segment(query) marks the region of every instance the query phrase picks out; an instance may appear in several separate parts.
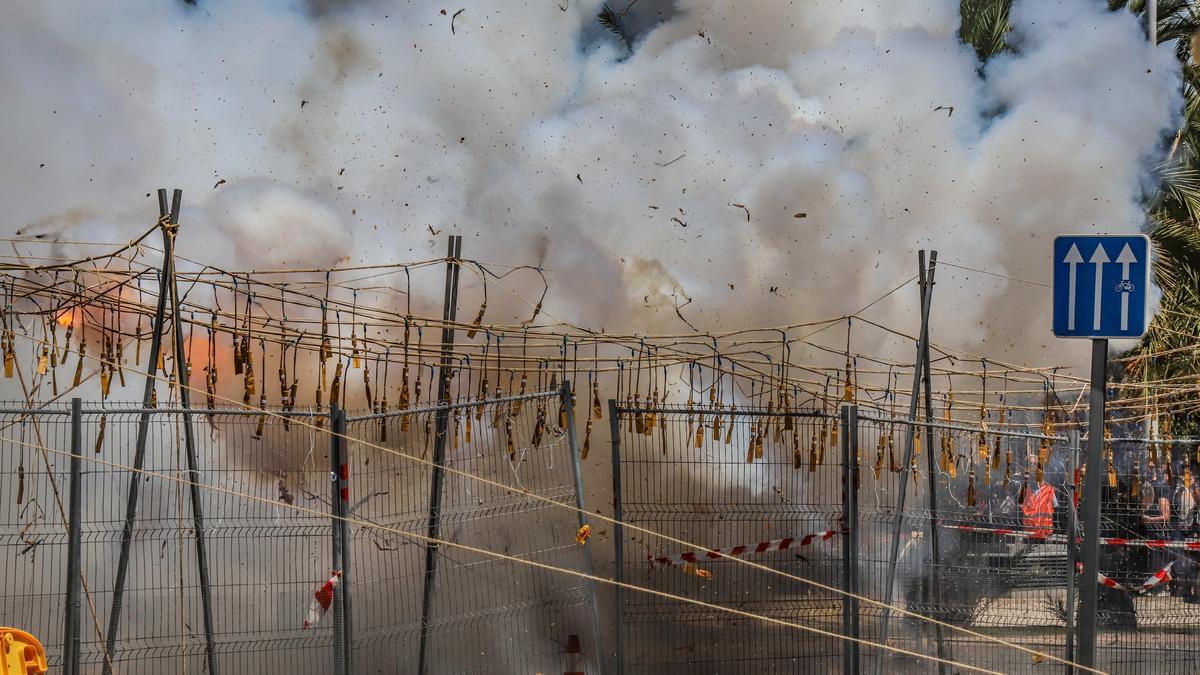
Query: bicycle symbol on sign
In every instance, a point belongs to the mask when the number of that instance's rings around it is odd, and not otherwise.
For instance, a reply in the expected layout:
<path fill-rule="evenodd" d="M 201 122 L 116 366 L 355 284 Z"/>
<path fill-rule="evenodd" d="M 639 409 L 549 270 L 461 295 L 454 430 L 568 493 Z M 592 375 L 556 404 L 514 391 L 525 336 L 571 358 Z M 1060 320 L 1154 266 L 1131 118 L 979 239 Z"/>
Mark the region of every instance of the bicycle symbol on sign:
<path fill-rule="evenodd" d="M 1129 293 L 1134 291 L 1134 286 L 1131 281 L 1127 280 L 1122 280 L 1116 285 L 1115 290 L 1122 293 Z"/>

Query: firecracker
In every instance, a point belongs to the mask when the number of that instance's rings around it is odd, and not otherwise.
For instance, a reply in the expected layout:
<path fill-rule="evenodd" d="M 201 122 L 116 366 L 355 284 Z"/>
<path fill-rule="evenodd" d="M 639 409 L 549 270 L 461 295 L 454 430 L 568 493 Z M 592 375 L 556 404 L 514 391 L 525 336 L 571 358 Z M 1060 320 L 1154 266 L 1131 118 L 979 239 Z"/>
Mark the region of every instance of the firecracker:
<path fill-rule="evenodd" d="M 809 460 L 808 469 L 810 473 L 815 472 L 818 464 L 818 443 L 816 434 L 812 434 L 810 437 Z"/>
<path fill-rule="evenodd" d="M 590 452 L 590 438 L 592 430 L 593 422 L 590 418 L 586 421 L 585 428 L 584 441 L 580 456 L 581 460 L 586 460 Z"/>
<path fill-rule="evenodd" d="M 578 530 L 575 539 L 576 543 L 580 546 L 585 546 L 591 535 L 591 529 L 589 524 L 583 524 Z"/>
<path fill-rule="evenodd" d="M 38 375 L 43 375 L 47 374 L 49 367 L 49 346 L 47 342 L 43 341 L 40 352 L 37 364 L 36 371 Z"/>
<path fill-rule="evenodd" d="M 1107 474 L 1107 481 L 1110 488 L 1116 488 L 1118 483 L 1118 478 L 1114 463 L 1113 451 L 1111 445 L 1106 442 Z"/>
<path fill-rule="evenodd" d="M 527 393 L 528 379 L 527 373 L 523 371 L 520 380 L 518 396 L 522 397 Z M 511 409 L 511 415 L 519 415 L 522 409 L 523 403 L 523 398 L 517 398 L 512 402 Z M 635 398 L 635 408 L 636 406 L 636 396 Z"/>
<path fill-rule="evenodd" d="M 338 405 L 341 401 L 341 383 L 343 372 L 343 363 L 339 360 L 335 365 L 334 376 L 330 388 L 330 395 L 329 400 L 331 405 Z"/>
<path fill-rule="evenodd" d="M 351 368 L 356 369 L 361 367 L 361 362 L 356 333 L 356 329 L 352 323 L 351 348 L 352 346 L 351 355 Z"/>
<path fill-rule="evenodd" d="M 86 342 L 81 341 L 79 348 L 76 368 L 73 379 L 73 387 L 79 387 L 82 381 L 83 370 L 86 353 Z M 5 359 L 6 376 L 8 376 L 9 366 L 9 354 L 6 353 Z"/>
<path fill-rule="evenodd" d="M 667 455 L 668 447 L 668 440 L 667 425 L 663 424 L 659 424 L 660 436 L 660 442 L 662 453 L 665 457 Z"/>
<path fill-rule="evenodd" d="M 387 417 L 381 416 L 378 422 L 379 430 L 379 442 L 384 443 L 388 441 L 387 432 Z M 385 415 L 388 411 L 389 405 L 386 388 L 380 406 L 380 414 Z M 469 443 L 470 429 L 470 425 L 468 424 L 467 434 Z"/>
<path fill-rule="evenodd" d="M 64 342 L 62 355 L 59 361 L 64 365 L 69 354 L 71 341 L 74 328 L 74 311 L 70 313 Z M 141 317 L 139 316 L 138 334 L 141 335 L 142 331 Z M 140 350 L 141 340 L 139 339 L 137 343 L 139 358 L 137 359 L 140 364 Z"/>
<path fill-rule="evenodd" d="M 782 425 L 783 431 L 792 431 L 794 428 L 794 419 L 791 413 L 790 400 L 786 387 L 781 384 L 779 389 L 781 410 L 784 416 Z"/>
<path fill-rule="evenodd" d="M 464 412 L 463 416 L 464 420 L 464 434 L 463 439 L 465 444 L 469 445 L 472 443 L 473 433 L 473 420 L 469 410 Z"/>
<path fill-rule="evenodd" d="M 598 384 L 598 378 L 593 378 L 592 388 L 592 413 L 595 419 L 599 420 L 603 418 L 603 411 L 599 395 Z"/>
<path fill-rule="evenodd" d="M 801 468 L 803 464 L 803 460 L 799 438 L 799 434 L 797 429 L 793 426 L 792 433 L 793 468 L 797 469 Z"/>
<path fill-rule="evenodd" d="M 887 435 L 887 442 L 888 462 L 889 470 L 893 473 L 897 473 L 902 470 L 897 461 L 895 452 L 894 431 L 890 429 Z M 914 440 L 914 455 L 916 450 L 919 446 L 919 439 L 915 435 Z"/>
<path fill-rule="evenodd" d="M 853 379 L 853 371 L 850 357 L 847 355 L 845 370 L 844 390 L 843 399 L 844 402 L 854 402 L 856 394 Z"/>
<path fill-rule="evenodd" d="M 1133 499 L 1138 499 L 1140 496 L 1140 490 L 1141 482 L 1139 469 L 1135 463 L 1132 473 L 1132 480 L 1131 491 Z"/>
<path fill-rule="evenodd" d="M 881 434 L 878 439 L 877 444 L 877 453 L 873 467 L 874 478 L 878 481 L 880 479 L 884 461 L 884 456 L 886 444 L 886 440 L 885 436 Z"/>
<path fill-rule="evenodd" d="M 755 445 L 757 441 L 757 433 L 752 433 L 750 440 L 747 446 L 746 463 L 749 464 L 753 463 L 755 456 Z"/>
<path fill-rule="evenodd" d="M 118 376 L 121 388 L 125 388 L 126 384 L 123 371 L 123 361 L 124 363 L 123 347 L 122 343 L 118 340 L 115 345 L 115 357 L 114 361 L 116 372 Z M 53 369 L 53 355 L 51 358 L 51 366 Z"/>
<path fill-rule="evenodd" d="M 22 460 L 18 467 L 17 474 L 17 483 L 16 502 L 18 505 L 22 504 L 24 500 L 25 484 L 25 468 Z"/>
<path fill-rule="evenodd" d="M 1007 447 L 1005 454 L 1005 460 L 1004 481 L 1006 485 L 1011 482 L 1012 455 L 1012 451 L 1011 447 Z"/>
<path fill-rule="evenodd" d="M 266 418 L 265 412 L 267 404 L 267 397 L 265 391 L 259 394 L 259 408 L 264 413 L 257 416 L 258 418 L 256 428 L 252 438 L 256 439 L 260 439 L 263 437 Z"/>
<path fill-rule="evenodd" d="M 509 457 L 510 461 L 515 461 L 517 457 L 514 436 L 512 416 L 506 416 L 504 422 L 506 446 L 506 450 Z"/>
<path fill-rule="evenodd" d="M 729 421 L 725 426 L 724 442 L 727 446 L 732 444 L 734 427 L 733 419 L 736 412 L 736 404 L 731 404 Z M 751 444 L 751 449 L 753 449 L 753 444 Z"/>
<path fill-rule="evenodd" d="M 974 468 L 972 465 L 968 470 L 967 504 L 968 507 L 973 508 L 976 506 L 975 472 Z"/>
<path fill-rule="evenodd" d="M 402 382 L 398 402 L 398 408 L 402 411 L 406 410 L 410 407 L 409 390 L 409 369 L 407 363 L 402 370 Z M 401 432 L 407 433 L 410 429 L 411 423 L 407 414 L 401 414 Z"/>
<path fill-rule="evenodd" d="M 6 329 L 0 336 L 0 348 L 3 352 L 4 368 L 4 373 L 6 378 L 11 378 L 14 376 L 15 364 L 15 354 L 12 348 L 13 337 L 10 331 Z"/>
<path fill-rule="evenodd" d="M 475 407 L 474 418 L 477 421 L 481 421 L 486 407 L 486 399 L 489 385 L 489 381 L 485 375 L 481 380 L 481 385 L 479 390 L 478 403 Z"/>
<path fill-rule="evenodd" d="M 531 443 L 534 448 L 540 447 L 546 424 L 546 415 L 543 402 L 540 402 L 536 413 L 536 417 L 531 439 Z"/>
<path fill-rule="evenodd" d="M 474 338 L 481 326 L 487 306 L 486 299 L 481 305 L 475 318 L 467 332 L 467 338 L 472 339 Z"/>
<path fill-rule="evenodd" d="M 705 434 L 705 426 L 702 424 L 696 427 L 693 444 L 695 449 L 699 449 L 702 448 Z"/>
<path fill-rule="evenodd" d="M 704 579 L 712 579 L 712 573 L 691 563 L 684 563 L 680 568 L 686 573 L 694 575 Z"/>
<path fill-rule="evenodd" d="M 105 436 L 107 418 L 106 414 L 102 414 L 100 418 L 97 436 L 94 446 L 94 454 L 101 454 Z"/>

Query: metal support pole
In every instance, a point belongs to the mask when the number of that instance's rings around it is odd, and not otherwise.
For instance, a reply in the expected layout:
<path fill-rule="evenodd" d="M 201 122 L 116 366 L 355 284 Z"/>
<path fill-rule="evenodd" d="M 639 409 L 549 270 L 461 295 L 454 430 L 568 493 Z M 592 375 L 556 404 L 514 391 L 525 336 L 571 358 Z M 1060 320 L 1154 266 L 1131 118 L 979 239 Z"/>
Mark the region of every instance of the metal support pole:
<path fill-rule="evenodd" d="M 332 601 L 334 626 L 333 650 L 335 675 L 347 675 L 347 667 L 345 634 L 344 577 L 345 573 L 343 557 L 344 549 L 342 540 L 343 532 L 341 515 L 340 480 L 342 441 L 338 434 L 338 423 L 341 418 L 341 413 L 337 401 L 331 401 L 329 414 L 330 444 L 331 525 L 331 548 L 332 566 L 335 574 L 341 572 L 343 576 L 334 587 Z"/>
<path fill-rule="evenodd" d="M 1094 339 L 1092 343 L 1092 356 L 1089 401 L 1089 417 L 1083 500 L 1081 504 L 1082 518 L 1084 529 L 1080 553 L 1083 564 L 1083 574 L 1080 589 L 1081 605 L 1079 619 L 1079 649 L 1077 664 L 1094 669 L 1096 661 L 1097 610 L 1098 596 L 1099 529 L 1102 471 L 1102 453 L 1105 419 L 1105 390 L 1108 344 L 1107 339 Z"/>
<path fill-rule="evenodd" d="M 932 295 L 932 284 L 937 255 L 933 250 L 930 255 L 925 291 L 921 300 L 921 319 L 908 416 L 909 423 L 905 438 L 905 451 L 900 477 L 899 492 L 895 510 L 895 522 L 888 560 L 888 569 L 884 592 L 884 606 L 880 620 L 880 644 L 887 644 L 891 604 L 893 596 L 900 540 L 903 529 L 908 482 L 913 458 L 915 425 L 923 368 L 923 358 L 927 352 L 929 331 L 928 324 Z M 924 251 L 919 252 L 919 268 L 925 270 Z M 883 672 L 885 658 L 879 658 L 877 672 Z M 928 446 L 926 452 L 933 452 Z"/>
<path fill-rule="evenodd" d="M 625 637 L 624 632 L 625 623 L 624 614 L 624 589 L 620 584 L 624 582 L 624 562 L 623 553 L 624 545 L 620 448 L 620 427 L 617 402 L 611 398 L 608 402 L 612 455 L 613 513 L 614 521 L 615 579 L 618 583 L 614 590 L 615 598 L 616 666 L 616 675 L 624 675 L 625 669 L 624 641 Z"/>
<path fill-rule="evenodd" d="M 842 510 L 843 526 L 842 585 L 846 593 L 858 596 L 858 586 L 858 413 L 857 406 L 847 403 L 840 408 L 843 498 Z M 843 618 L 842 631 L 844 635 L 854 638 L 860 638 L 860 615 L 858 598 L 848 595 L 843 595 Z M 844 675 L 858 675 L 860 671 L 860 643 L 853 641 L 843 640 L 842 669 Z"/>
<path fill-rule="evenodd" d="M 582 469 L 576 430 L 574 406 L 572 405 L 571 384 L 569 380 L 563 379 L 561 394 L 566 413 L 568 443 L 573 474 L 573 480 L 579 527 L 582 528 L 586 523 L 583 490 Z M 596 585 L 594 579 L 589 579 L 588 584 L 593 637 L 593 649 L 597 658 L 597 672 L 603 675 L 605 671 L 603 642 L 599 620 L 599 611 Z M 585 570 L 588 575 L 594 574 L 591 546 L 585 545 L 583 550 Z"/>
<path fill-rule="evenodd" d="M 940 530 L 938 526 L 939 516 L 935 462 L 932 450 L 934 446 L 933 441 L 932 430 L 927 424 L 923 430 L 926 453 L 928 504 L 930 515 L 928 530 L 931 549 L 930 563 L 932 572 L 930 576 L 933 606 L 942 606 L 942 577 L 939 572 L 940 558 Z M 921 359 L 923 375 L 922 384 L 926 423 L 930 422 L 934 419 L 932 396 L 931 362 L 928 335 L 926 335 L 923 354 Z M 921 265 L 920 277 L 922 307 L 926 296 L 933 291 L 935 273 L 936 252 L 933 252 L 928 269 Z M 946 659 L 943 629 L 940 624 L 935 624 L 933 628 L 936 647 L 936 654 L 939 659 Z M 946 663 L 938 662 L 936 667 L 939 675 L 946 675 Z"/>
<path fill-rule="evenodd" d="M 428 541 L 426 547 L 424 587 L 423 591 L 418 674 L 424 675 L 428 674 L 428 638 L 438 559 L 438 546 L 435 541 L 440 537 L 440 527 L 445 458 L 449 421 L 449 409 L 441 407 L 436 412 L 435 424 L 436 428 L 428 523 Z M 454 235 L 449 238 L 444 298 L 442 338 L 442 348 L 440 360 L 437 398 L 439 406 L 444 406 L 449 403 L 449 383 L 452 367 L 452 349 L 455 336 L 454 323 L 456 319 L 458 286 L 461 251 L 461 236 Z"/>
<path fill-rule="evenodd" d="M 170 220 L 163 224 L 164 254 L 163 268 L 160 272 L 158 297 L 153 325 L 142 405 L 143 409 L 139 421 L 118 562 L 106 638 L 106 653 L 111 657 L 105 660 L 103 675 L 111 675 L 116 642 L 123 605 L 123 598 L 141 484 L 143 480 L 140 473 L 144 464 L 152 397 L 158 372 L 157 366 L 161 349 L 166 303 L 170 292 L 168 266 L 171 237 L 168 224 L 178 220 L 178 201 L 170 212 Z M 158 193 L 160 220 L 168 215 L 167 194 L 165 189 L 160 189 Z"/>
<path fill-rule="evenodd" d="M 82 531 L 81 504 L 83 487 L 81 481 L 82 424 L 81 398 L 72 398 L 71 403 L 71 428 L 70 443 L 71 447 L 67 569 L 65 610 L 64 614 L 63 671 L 64 675 L 77 675 L 79 668 L 80 640 L 81 536 Z"/>
<path fill-rule="evenodd" d="M 339 409 L 331 424 L 336 444 L 337 475 L 338 493 L 336 501 L 338 518 L 337 526 L 340 530 L 339 538 L 341 549 L 341 564 L 342 576 L 339 584 L 343 609 L 343 649 L 346 673 L 353 673 L 353 623 L 351 589 L 352 547 L 352 535 L 349 523 L 349 464 L 347 430 L 347 416 L 345 410 Z"/>
<path fill-rule="evenodd" d="M 1078 521 L 1075 505 L 1075 495 L 1077 487 L 1075 477 L 1080 445 L 1080 432 L 1075 429 L 1068 432 L 1068 453 L 1067 480 L 1071 488 L 1068 492 L 1068 501 L 1067 569 L 1066 610 L 1065 615 L 1066 631 L 1065 657 L 1068 662 L 1074 661 L 1075 645 L 1075 622 L 1076 576 L 1075 571 L 1078 554 L 1075 538 L 1077 533 Z M 1066 669 L 1067 675 L 1073 675 L 1075 669 L 1067 664 Z"/>
<path fill-rule="evenodd" d="M 183 425 L 191 505 L 193 516 L 193 534 L 195 539 L 206 646 L 206 656 L 210 675 L 216 675 L 219 671 L 217 666 L 210 582 L 201 497 L 201 477 L 199 472 L 190 404 L 190 390 L 179 294 L 174 261 L 174 243 L 182 191 L 174 190 L 170 226 L 166 236 L 167 246 L 164 251 L 168 282 L 171 293 L 172 317 L 175 351 L 174 366 L 179 387 L 179 403 L 183 410 Z"/>

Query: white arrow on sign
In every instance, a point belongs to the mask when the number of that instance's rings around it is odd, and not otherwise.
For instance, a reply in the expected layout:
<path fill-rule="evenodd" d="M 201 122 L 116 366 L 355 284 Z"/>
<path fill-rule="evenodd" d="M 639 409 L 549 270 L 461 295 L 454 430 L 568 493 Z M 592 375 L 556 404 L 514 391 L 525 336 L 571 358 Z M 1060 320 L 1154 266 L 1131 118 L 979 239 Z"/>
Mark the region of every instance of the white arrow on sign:
<path fill-rule="evenodd" d="M 1095 265 L 1094 307 L 1093 318 L 1093 330 L 1099 331 L 1101 327 L 1101 304 L 1103 276 L 1103 265 L 1111 261 L 1104 250 L 1103 244 L 1100 242 L 1091 257 L 1089 262 Z"/>
<path fill-rule="evenodd" d="M 1067 253 L 1063 261 L 1069 266 L 1069 291 L 1068 314 L 1068 322 L 1067 329 L 1074 332 L 1075 326 L 1076 286 L 1076 265 L 1085 262 L 1077 246 L 1073 243 Z"/>
<path fill-rule="evenodd" d="M 1121 301 L 1121 312 L 1120 329 L 1124 331 L 1128 330 L 1129 298 L 1131 287 L 1129 283 L 1130 271 L 1130 264 L 1138 262 L 1128 243 L 1123 248 L 1116 261 L 1122 268 Z"/>

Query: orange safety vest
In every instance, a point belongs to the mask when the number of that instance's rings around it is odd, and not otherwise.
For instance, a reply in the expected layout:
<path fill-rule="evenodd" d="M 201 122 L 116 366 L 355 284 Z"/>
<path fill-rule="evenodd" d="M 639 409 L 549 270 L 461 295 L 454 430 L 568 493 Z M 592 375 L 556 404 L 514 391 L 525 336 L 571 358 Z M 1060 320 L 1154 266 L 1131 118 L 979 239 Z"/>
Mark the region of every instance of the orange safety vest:
<path fill-rule="evenodd" d="M 1052 534 L 1053 522 L 1053 510 L 1055 503 L 1055 496 L 1053 486 L 1043 482 L 1037 491 L 1028 496 L 1022 508 L 1025 525 L 1032 530 L 1031 534 L 1036 537 L 1047 537 Z"/>

